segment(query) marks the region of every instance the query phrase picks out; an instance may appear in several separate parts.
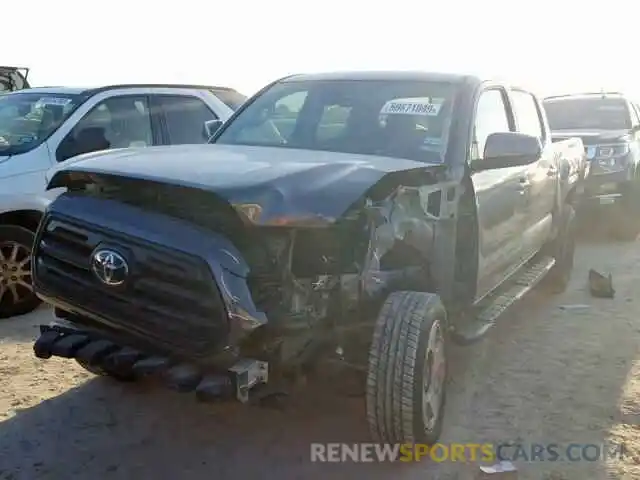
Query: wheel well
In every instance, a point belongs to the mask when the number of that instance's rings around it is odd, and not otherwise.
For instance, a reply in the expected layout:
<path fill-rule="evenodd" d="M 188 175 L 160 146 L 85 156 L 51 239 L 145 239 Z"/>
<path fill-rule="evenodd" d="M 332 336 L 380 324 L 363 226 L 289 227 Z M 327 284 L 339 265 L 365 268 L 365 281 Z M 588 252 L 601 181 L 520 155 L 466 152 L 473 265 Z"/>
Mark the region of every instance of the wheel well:
<path fill-rule="evenodd" d="M 35 232 L 39 224 L 42 214 L 41 212 L 34 210 L 18 210 L 0 214 L 0 225 L 14 225 L 23 227 L 33 232 Z"/>

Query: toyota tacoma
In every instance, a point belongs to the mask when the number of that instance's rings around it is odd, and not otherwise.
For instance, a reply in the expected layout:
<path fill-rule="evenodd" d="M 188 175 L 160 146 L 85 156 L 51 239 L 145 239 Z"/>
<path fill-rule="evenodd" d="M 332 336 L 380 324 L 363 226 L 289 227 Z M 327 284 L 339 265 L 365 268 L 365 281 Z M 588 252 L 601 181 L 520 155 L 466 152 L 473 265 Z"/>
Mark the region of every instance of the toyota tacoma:
<path fill-rule="evenodd" d="M 360 373 L 372 435 L 383 442 L 436 442 L 442 425 L 447 381 L 447 347 L 450 343 L 469 344 L 483 337 L 504 311 L 538 283 L 555 292 L 565 289 L 573 266 L 575 182 L 569 182 L 567 159 L 584 153 L 580 139 L 553 143 L 541 103 L 530 91 L 463 75 L 399 72 L 294 75 L 272 83 L 248 100 L 211 138 L 212 145 L 155 147 L 88 154 L 54 174 L 47 187 L 68 189 L 50 204 L 36 232 L 33 261 L 34 288 L 38 296 L 55 307 L 55 321 L 42 327 L 33 349 L 38 358 L 72 358 L 89 371 L 122 380 L 153 377 L 205 401 L 233 399 L 252 404 L 289 391 L 300 381 L 337 364 Z"/>

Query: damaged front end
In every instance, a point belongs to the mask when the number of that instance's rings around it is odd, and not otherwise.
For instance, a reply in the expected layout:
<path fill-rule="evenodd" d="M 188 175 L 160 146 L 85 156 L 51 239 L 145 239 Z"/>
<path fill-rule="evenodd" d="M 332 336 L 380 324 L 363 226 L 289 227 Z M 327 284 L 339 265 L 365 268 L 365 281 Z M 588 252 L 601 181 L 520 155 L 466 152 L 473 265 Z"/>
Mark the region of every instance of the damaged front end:
<path fill-rule="evenodd" d="M 320 360 L 337 351 L 345 365 L 364 366 L 375 317 L 388 293 L 399 290 L 431 291 L 435 288 L 430 270 L 434 239 L 443 199 L 437 172 L 426 169 L 387 174 L 337 218 L 315 215 L 305 217 L 281 215 L 261 218 L 261 204 L 233 204 L 208 191 L 100 174 L 77 174 L 66 183 L 70 190 L 53 202 L 36 236 L 34 256 L 34 285 L 39 296 L 55 306 L 59 317 L 71 323 L 42 328 L 42 334 L 34 349 L 41 359 L 53 355 L 77 358 L 85 363 L 98 362 L 112 369 L 128 368 L 141 375 L 160 373 L 181 391 L 194 391 L 203 398 L 227 395 L 246 403 L 252 387 L 290 382 L 317 366 Z M 115 251 L 127 262 L 129 276 L 121 285 L 107 286 L 96 273 L 95 254 L 101 251 Z"/>

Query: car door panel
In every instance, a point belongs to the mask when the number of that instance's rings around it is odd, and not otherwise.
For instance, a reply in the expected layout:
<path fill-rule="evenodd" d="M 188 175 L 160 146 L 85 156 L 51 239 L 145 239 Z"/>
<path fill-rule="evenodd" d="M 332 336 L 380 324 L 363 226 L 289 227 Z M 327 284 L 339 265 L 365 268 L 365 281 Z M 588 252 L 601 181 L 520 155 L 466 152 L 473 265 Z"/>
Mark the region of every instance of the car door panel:
<path fill-rule="evenodd" d="M 556 191 L 557 179 L 559 174 L 556 153 L 544 124 L 541 107 L 535 97 L 529 92 L 517 89 L 511 89 L 509 95 L 515 117 L 517 130 L 521 133 L 536 136 L 540 139 L 542 150 L 538 160 L 526 166 L 523 181 L 527 187 L 526 201 L 524 207 L 524 221 L 522 233 L 523 256 L 526 261 L 537 253 L 548 239 L 552 228 L 552 214 L 556 197 Z"/>
<path fill-rule="evenodd" d="M 526 186 L 520 181 L 525 177 L 526 167 L 520 166 L 489 170 L 482 170 L 474 172 L 471 177 L 476 196 L 479 231 L 478 236 L 478 272 L 476 298 L 480 299 L 504 281 L 512 273 L 513 265 L 519 265 L 522 254 L 522 246 L 520 236 L 523 225 L 523 208 L 526 204 Z M 503 88 L 490 88 L 480 93 L 477 103 L 474 124 L 471 158 L 482 160 L 481 152 L 484 148 L 484 142 L 491 133 L 511 131 L 515 128 L 506 94 Z"/>
<path fill-rule="evenodd" d="M 472 175 L 472 180 L 476 194 L 479 229 L 479 262 L 477 294 L 479 298 L 487 294 L 506 279 L 512 272 L 512 266 L 521 264 L 519 260 L 522 256 L 522 247 L 519 241 L 520 237 L 523 213 L 524 195 L 521 180 L 524 172 L 522 166 L 477 172 Z"/>

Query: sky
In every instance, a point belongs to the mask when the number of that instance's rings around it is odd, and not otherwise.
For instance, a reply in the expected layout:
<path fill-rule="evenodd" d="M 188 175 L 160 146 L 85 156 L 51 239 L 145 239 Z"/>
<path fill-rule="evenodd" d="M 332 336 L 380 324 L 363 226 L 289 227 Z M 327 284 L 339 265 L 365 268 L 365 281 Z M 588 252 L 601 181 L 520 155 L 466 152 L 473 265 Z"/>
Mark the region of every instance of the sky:
<path fill-rule="evenodd" d="M 231 86 L 248 95 L 275 79 L 293 73 L 345 70 L 413 70 L 470 73 L 510 80 L 543 95 L 576 91 L 618 90 L 640 99 L 640 2 L 615 0 L 584 2 L 569 0 L 480 0 L 398 0 L 377 2 L 354 0 L 295 1 L 291 0 L 183 0 L 163 3 L 146 0 L 112 0 L 102 3 L 72 0 L 31 0 L 28 5 L 10 1 L 3 5 L 2 38 L 11 43 L 1 48 L 0 64 L 31 67 L 30 80 L 33 86 L 97 86 L 114 83 L 190 83 Z"/>

